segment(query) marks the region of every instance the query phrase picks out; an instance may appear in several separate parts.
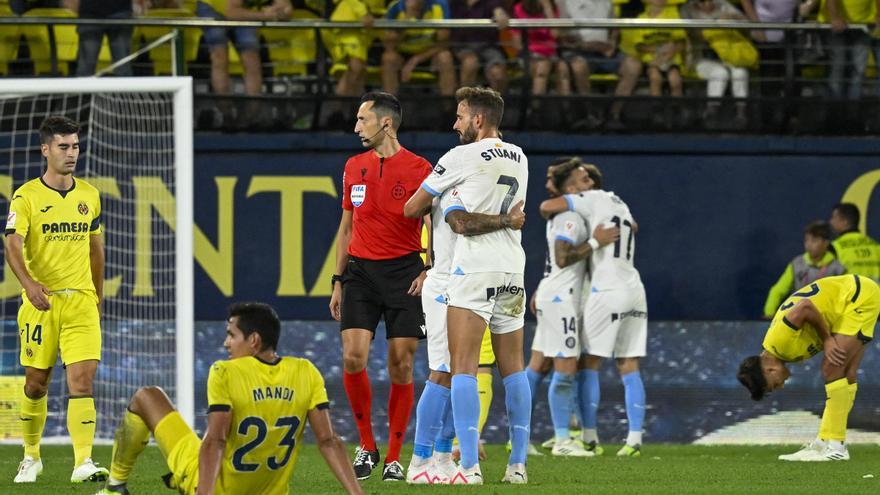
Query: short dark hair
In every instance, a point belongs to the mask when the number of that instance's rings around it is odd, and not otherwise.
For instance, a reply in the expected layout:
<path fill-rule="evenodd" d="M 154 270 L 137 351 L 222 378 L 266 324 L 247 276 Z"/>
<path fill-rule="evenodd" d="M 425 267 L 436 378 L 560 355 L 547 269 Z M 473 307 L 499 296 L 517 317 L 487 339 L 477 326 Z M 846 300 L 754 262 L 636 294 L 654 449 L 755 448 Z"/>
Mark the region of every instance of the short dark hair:
<path fill-rule="evenodd" d="M 566 183 L 570 177 L 572 172 L 583 165 L 579 158 L 575 157 L 571 157 L 567 161 L 557 164 L 554 168 L 550 176 L 554 187 L 556 190 L 562 192 Z"/>
<path fill-rule="evenodd" d="M 41 124 L 39 129 L 41 141 L 41 144 L 50 144 L 56 135 L 63 135 L 78 134 L 80 130 L 80 125 L 75 121 L 63 116 L 49 116 Z"/>
<path fill-rule="evenodd" d="M 398 129 L 402 123 L 403 112 L 400 102 L 395 95 L 386 92 L 378 91 L 372 91 L 363 95 L 360 103 L 373 102 L 371 110 L 380 118 L 389 116 L 392 120 L 392 125 L 394 129 Z"/>
<path fill-rule="evenodd" d="M 850 228 L 857 228 L 860 221 L 860 213 L 858 207 L 852 203 L 839 203 L 833 206 L 833 211 L 837 211 L 839 215 L 846 219 L 850 225 Z"/>
<path fill-rule="evenodd" d="M 737 377 L 740 383 L 750 391 L 752 400 L 757 401 L 761 400 L 767 392 L 767 382 L 763 373 L 760 356 L 756 355 L 745 358 L 740 365 Z"/>
<path fill-rule="evenodd" d="M 280 321 L 278 316 L 274 309 L 268 304 L 256 302 L 237 302 L 229 306 L 227 319 L 234 317 L 238 317 L 237 326 L 242 332 L 245 338 L 249 337 L 252 333 L 256 332 L 260 335 L 263 346 L 261 351 L 269 349 L 276 350 L 280 332 Z"/>
<path fill-rule="evenodd" d="M 457 103 L 466 102 L 472 114 L 481 114 L 486 120 L 488 125 L 497 129 L 500 125 L 502 120 L 504 109 L 504 101 L 499 92 L 488 88 L 472 87 L 462 87 L 457 90 L 455 94 Z"/>
<path fill-rule="evenodd" d="M 831 240 L 831 229 L 830 225 L 826 222 L 821 220 L 817 220 L 810 223 L 806 226 L 804 230 L 804 234 L 823 239 L 827 240 Z"/>

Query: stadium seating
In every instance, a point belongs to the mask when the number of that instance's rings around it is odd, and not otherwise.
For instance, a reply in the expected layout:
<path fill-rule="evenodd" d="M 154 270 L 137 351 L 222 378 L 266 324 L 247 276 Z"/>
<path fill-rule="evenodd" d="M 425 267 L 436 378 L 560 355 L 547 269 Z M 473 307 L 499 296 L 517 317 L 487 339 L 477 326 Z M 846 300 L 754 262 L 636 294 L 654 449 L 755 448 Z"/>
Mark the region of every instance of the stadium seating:
<path fill-rule="evenodd" d="M 54 25 L 51 37 L 48 26 L 27 25 L 20 28 L 27 41 L 30 52 L 30 57 L 34 65 L 34 75 L 69 75 L 69 63 L 77 61 L 79 39 L 75 25 Z M 23 16 L 28 17 L 42 17 L 73 18 L 77 17 L 76 13 L 68 9 L 56 8 L 39 8 L 28 10 Z M 104 38 L 99 54 L 98 69 L 108 66 L 111 62 L 111 58 L 106 38 Z M 51 39 L 54 37 L 57 66 L 53 68 Z"/>
<path fill-rule="evenodd" d="M 17 59 L 18 53 L 21 30 L 19 26 L 13 25 L 2 25 L 0 28 L 0 74 L 8 75 L 9 67 L 9 63 Z M 5 2 L 0 5 L 0 17 L 12 17 L 14 14 Z"/>
<path fill-rule="evenodd" d="M 267 47 L 273 73 L 276 76 L 288 75 L 301 76 L 308 76 L 308 64 L 314 63 L 316 58 L 316 40 L 315 29 L 274 29 L 264 28 L 259 31 L 260 35 L 264 40 Z M 310 11 L 302 9 L 295 9 L 292 14 L 292 20 L 316 20 L 320 18 Z"/>
<path fill-rule="evenodd" d="M 165 43 L 150 50 L 149 57 L 153 64 L 153 75 L 167 75 L 172 73 L 172 64 L 173 56 L 170 43 Z M 188 63 L 197 59 L 202 30 L 198 28 L 183 28 L 184 61 Z M 132 46 L 136 46 L 141 38 L 147 44 L 171 32 L 170 28 L 144 26 L 138 26 L 133 33 L 134 42 Z M 196 17 L 192 10 L 184 8 L 178 9 L 152 9 L 148 11 L 145 17 L 152 18 L 185 18 Z"/>

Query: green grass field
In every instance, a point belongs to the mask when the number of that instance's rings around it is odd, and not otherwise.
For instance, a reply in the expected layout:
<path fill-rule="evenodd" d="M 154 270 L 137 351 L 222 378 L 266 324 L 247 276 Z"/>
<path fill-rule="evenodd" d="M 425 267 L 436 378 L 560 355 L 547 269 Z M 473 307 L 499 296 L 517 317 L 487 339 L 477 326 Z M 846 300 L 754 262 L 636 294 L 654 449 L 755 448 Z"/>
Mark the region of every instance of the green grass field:
<path fill-rule="evenodd" d="M 880 493 L 880 446 L 850 446 L 852 461 L 831 463 L 784 463 L 776 460 L 777 455 L 794 451 L 798 446 L 778 447 L 713 447 L 674 445 L 647 445 L 640 459 L 617 459 L 612 455 L 619 446 L 606 444 L 606 455 L 591 459 L 564 459 L 547 456 L 529 458 L 529 485 L 525 487 L 501 485 L 499 481 L 503 473 L 506 456 L 503 446 L 488 446 L 489 459 L 481 464 L 488 487 L 410 487 L 402 483 L 383 483 L 377 473 L 363 485 L 367 493 L 511 493 L 524 491 L 560 495 L 575 493 L 604 494 L 749 494 L 813 494 L 830 495 L 857 494 L 864 495 Z M 13 485 L 12 480 L 22 453 L 18 447 L 0 445 L 0 495 L 50 494 L 89 494 L 99 490 L 99 485 L 72 485 L 69 481 L 72 459 L 70 446 L 43 446 L 44 472 L 35 485 Z M 291 486 L 291 493 L 324 494 L 339 493 L 340 489 L 313 445 L 304 445 L 300 452 Z M 140 459 L 129 485 L 133 494 L 159 495 L 173 492 L 165 488 L 160 479 L 167 469 L 157 448 L 151 446 Z M 110 447 L 96 447 L 95 458 L 106 465 L 110 456 Z M 408 462 L 409 451 L 402 458 Z"/>

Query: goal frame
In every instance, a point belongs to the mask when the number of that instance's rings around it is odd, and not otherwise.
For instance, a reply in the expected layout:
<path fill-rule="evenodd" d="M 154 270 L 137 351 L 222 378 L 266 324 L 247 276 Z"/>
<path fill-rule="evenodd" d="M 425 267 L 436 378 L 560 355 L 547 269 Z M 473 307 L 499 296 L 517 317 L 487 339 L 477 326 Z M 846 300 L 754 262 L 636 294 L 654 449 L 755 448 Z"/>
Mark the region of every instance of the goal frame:
<path fill-rule="evenodd" d="M 175 232 L 176 308 L 175 358 L 176 366 L 176 407 L 187 423 L 193 427 L 195 418 L 194 403 L 194 293 L 193 216 L 193 82 L 191 76 L 171 77 L 118 77 L 108 78 L 86 77 L 57 79 L 47 78 L 0 79 L 0 96 L 21 95 L 166 92 L 173 94 L 173 127 L 175 178 L 176 224 Z"/>

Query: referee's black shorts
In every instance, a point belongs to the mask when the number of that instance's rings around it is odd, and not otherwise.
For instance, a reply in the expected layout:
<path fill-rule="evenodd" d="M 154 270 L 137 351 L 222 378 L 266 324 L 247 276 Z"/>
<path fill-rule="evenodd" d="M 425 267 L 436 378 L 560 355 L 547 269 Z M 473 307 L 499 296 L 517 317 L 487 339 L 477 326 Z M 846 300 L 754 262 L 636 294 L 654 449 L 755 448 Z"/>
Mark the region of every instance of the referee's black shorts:
<path fill-rule="evenodd" d="M 421 304 L 421 297 L 407 294 L 412 282 L 422 272 L 424 265 L 419 253 L 415 252 L 398 258 L 383 260 L 368 260 L 352 256 L 343 275 L 340 330 L 355 328 L 368 329 L 374 333 L 381 317 L 384 317 L 386 328 L 386 338 L 425 338 L 425 329 L 424 316 Z"/>

